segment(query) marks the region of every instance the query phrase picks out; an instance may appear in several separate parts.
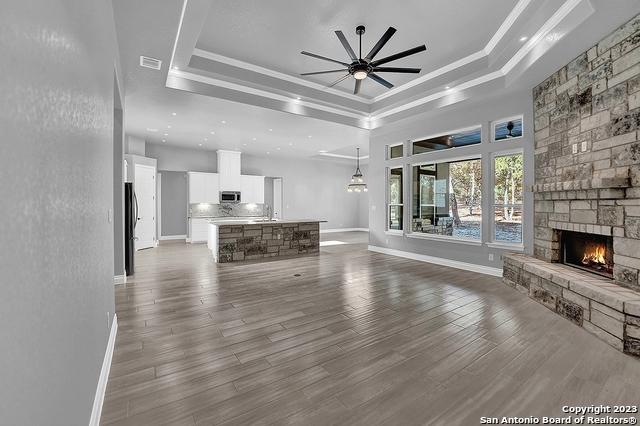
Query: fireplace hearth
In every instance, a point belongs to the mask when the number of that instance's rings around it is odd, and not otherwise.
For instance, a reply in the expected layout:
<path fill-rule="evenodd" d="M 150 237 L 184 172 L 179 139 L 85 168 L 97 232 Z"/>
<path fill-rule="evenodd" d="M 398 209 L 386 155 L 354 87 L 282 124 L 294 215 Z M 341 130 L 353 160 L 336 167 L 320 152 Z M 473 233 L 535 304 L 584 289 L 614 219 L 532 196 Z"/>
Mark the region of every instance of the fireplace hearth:
<path fill-rule="evenodd" d="M 561 259 L 562 263 L 609 278 L 613 279 L 613 238 L 609 236 L 600 235 L 578 232 L 566 231 L 562 231 L 561 235 L 562 247 L 562 252 Z"/>

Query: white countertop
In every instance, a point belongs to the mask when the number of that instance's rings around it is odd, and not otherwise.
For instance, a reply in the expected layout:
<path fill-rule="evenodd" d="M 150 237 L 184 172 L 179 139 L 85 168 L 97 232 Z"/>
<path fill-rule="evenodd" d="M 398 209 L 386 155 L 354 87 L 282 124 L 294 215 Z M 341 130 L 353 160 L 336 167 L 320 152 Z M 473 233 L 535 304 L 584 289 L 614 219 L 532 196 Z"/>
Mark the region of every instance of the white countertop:
<path fill-rule="evenodd" d="M 294 219 L 275 220 L 253 219 L 233 219 L 217 218 L 215 219 L 208 219 L 209 224 L 216 225 L 271 225 L 275 224 L 298 223 L 322 223 L 326 222 L 325 220 L 311 219 L 300 219 L 292 220 Z"/>

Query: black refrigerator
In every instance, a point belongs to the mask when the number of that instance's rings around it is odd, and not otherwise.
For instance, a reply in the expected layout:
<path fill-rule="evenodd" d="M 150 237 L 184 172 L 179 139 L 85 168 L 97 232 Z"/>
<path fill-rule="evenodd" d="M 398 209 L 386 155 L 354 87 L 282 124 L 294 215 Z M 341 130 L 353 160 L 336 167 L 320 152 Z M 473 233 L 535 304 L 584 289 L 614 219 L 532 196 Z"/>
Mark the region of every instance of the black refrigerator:
<path fill-rule="evenodd" d="M 125 185 L 125 261 L 125 266 L 126 276 L 134 275 L 135 234 L 135 228 L 137 221 L 138 209 L 137 200 L 133 186 L 133 183 L 127 182 Z"/>

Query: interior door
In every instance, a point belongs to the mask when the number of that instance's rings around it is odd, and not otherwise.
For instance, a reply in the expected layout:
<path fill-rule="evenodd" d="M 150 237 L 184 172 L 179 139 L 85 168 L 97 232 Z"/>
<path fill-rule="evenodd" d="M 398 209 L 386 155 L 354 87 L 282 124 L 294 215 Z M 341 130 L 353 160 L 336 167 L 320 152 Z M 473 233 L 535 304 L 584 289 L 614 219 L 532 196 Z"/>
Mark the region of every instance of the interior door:
<path fill-rule="evenodd" d="M 273 219 L 283 219 L 282 210 L 282 178 L 274 178 L 273 181 Z"/>
<path fill-rule="evenodd" d="M 137 221 L 135 229 L 136 245 L 136 250 L 155 247 L 155 235 L 156 223 L 155 214 L 156 210 L 155 206 L 156 202 L 156 187 L 155 178 L 156 172 L 154 167 L 137 164 L 135 166 L 135 182 L 134 180 L 135 194 L 138 208 Z"/>

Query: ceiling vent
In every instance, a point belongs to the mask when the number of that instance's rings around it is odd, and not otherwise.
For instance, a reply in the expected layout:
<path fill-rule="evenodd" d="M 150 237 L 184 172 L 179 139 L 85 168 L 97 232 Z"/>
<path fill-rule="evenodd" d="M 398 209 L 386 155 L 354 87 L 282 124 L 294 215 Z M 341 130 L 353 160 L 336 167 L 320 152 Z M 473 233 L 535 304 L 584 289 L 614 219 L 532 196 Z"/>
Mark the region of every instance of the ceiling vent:
<path fill-rule="evenodd" d="M 154 58 L 144 56 L 140 56 L 140 66 L 143 67 L 150 68 L 155 70 L 159 70 L 161 69 L 162 61 Z"/>

